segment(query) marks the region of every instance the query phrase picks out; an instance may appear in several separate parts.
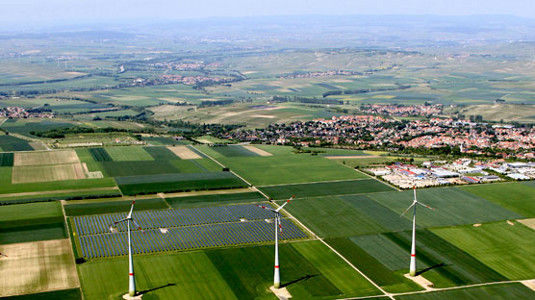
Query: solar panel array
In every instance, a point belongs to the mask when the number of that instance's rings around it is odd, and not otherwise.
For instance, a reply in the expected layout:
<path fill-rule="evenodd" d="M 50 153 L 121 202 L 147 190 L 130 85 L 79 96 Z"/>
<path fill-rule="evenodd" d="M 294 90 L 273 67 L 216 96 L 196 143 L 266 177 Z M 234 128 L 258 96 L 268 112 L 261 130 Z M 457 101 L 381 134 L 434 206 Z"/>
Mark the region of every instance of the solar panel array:
<path fill-rule="evenodd" d="M 254 205 L 239 205 L 175 210 L 171 209 L 134 212 L 134 218 L 144 230 L 142 231 L 136 230 L 132 232 L 133 246 L 133 253 L 145 253 L 215 247 L 221 246 L 250 244 L 274 241 L 274 224 L 266 222 L 265 219 L 272 220 L 273 214 Z M 116 214 L 78 216 L 73 218 L 75 228 L 82 254 L 85 258 L 94 258 L 123 255 L 127 255 L 127 240 L 126 225 L 118 225 L 115 233 L 110 232 L 110 226 L 116 220 L 124 218 L 126 213 Z M 283 233 L 279 238 L 283 240 L 306 238 L 308 236 L 292 221 L 282 218 Z"/>

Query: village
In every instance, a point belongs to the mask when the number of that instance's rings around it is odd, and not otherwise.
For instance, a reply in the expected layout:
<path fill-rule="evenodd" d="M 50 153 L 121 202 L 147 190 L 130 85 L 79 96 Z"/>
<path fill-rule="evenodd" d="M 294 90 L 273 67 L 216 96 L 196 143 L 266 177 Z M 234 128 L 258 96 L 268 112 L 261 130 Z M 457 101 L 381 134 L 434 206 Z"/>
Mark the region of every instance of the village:
<path fill-rule="evenodd" d="M 318 119 L 311 121 L 300 121 L 287 124 L 272 124 L 264 129 L 241 129 L 230 133 L 225 137 L 247 142 L 260 142 L 274 144 L 306 146 L 333 146 L 348 147 L 358 149 L 378 149 L 390 151 L 402 151 L 409 148 L 415 151 L 423 149 L 428 152 L 450 153 L 454 150 L 461 154 L 476 156 L 480 155 L 503 158 L 530 159 L 535 158 L 535 129 L 528 126 L 517 126 L 509 124 L 494 124 L 473 122 L 465 120 L 458 120 L 451 118 L 432 118 L 425 120 L 397 120 L 393 118 L 371 115 L 348 115 L 344 116 L 334 116 L 330 119 Z"/>

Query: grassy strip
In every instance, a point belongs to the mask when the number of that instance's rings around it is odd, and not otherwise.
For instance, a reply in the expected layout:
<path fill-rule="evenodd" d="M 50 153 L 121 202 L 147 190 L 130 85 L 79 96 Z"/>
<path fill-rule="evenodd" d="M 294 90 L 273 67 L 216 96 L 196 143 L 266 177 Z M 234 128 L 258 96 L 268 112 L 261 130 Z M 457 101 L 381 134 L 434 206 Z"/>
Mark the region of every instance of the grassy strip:
<path fill-rule="evenodd" d="M 469 299 L 486 299 L 490 300 L 509 299 L 533 299 L 535 296 L 535 292 L 520 283 L 513 283 L 509 284 L 499 284 L 488 286 L 484 286 L 444 291 L 401 296 L 396 296 L 396 299 L 405 300 L 411 299 L 412 300 L 447 300 L 456 299 L 460 300 Z"/>
<path fill-rule="evenodd" d="M 293 195 L 295 195 L 300 198 L 305 197 L 332 195 L 357 194 L 362 193 L 367 193 L 385 191 L 392 191 L 392 188 L 374 179 L 364 179 L 360 180 L 341 181 L 333 182 L 326 182 L 316 183 L 300 184 L 284 185 L 259 187 L 259 189 L 274 199 L 281 199 L 288 198 Z"/>
<path fill-rule="evenodd" d="M 78 300 L 82 299 L 80 289 L 76 288 L 77 289 L 71 289 L 55 291 L 46 292 L 31 294 L 15 296 L 5 297 L 1 299 L 8 300 L 53 300 L 57 299 L 68 300 Z"/>
<path fill-rule="evenodd" d="M 116 187 L 114 180 L 111 178 L 101 178 L 99 179 L 68 180 L 62 181 L 44 182 L 32 183 L 10 184 L 4 184 L 0 186 L 0 194 L 22 193 L 27 192 L 50 191 L 72 190 L 77 189 L 88 189 L 98 187 L 100 188 L 105 187 Z"/>
<path fill-rule="evenodd" d="M 184 197 L 166 198 L 166 201 L 174 208 L 179 208 L 201 206 L 216 204 L 225 204 L 234 203 L 253 202 L 262 201 L 266 199 L 259 193 L 257 192 L 248 192 L 244 193 L 204 195 Z"/>
<path fill-rule="evenodd" d="M 162 192 L 172 192 L 185 191 L 204 190 L 228 188 L 238 188 L 247 186 L 244 182 L 229 172 L 210 172 L 206 173 L 172 174 L 119 177 L 115 178 L 123 194 L 127 195 L 148 194 Z"/>
<path fill-rule="evenodd" d="M 83 192 L 55 193 L 47 195 L 40 197 L 32 196 L 10 197 L 0 198 L 0 205 L 13 204 L 18 204 L 40 202 L 45 202 L 61 200 L 80 200 L 84 199 L 105 198 L 118 197 L 123 196 L 119 190 L 114 189 L 112 190 L 100 190 Z"/>
<path fill-rule="evenodd" d="M 99 202 L 88 203 L 78 204 L 67 204 L 64 206 L 65 212 L 68 216 L 74 216 L 95 214 L 99 214 L 121 212 L 127 212 L 130 208 L 132 201 L 117 201 L 103 202 L 99 201 Z M 164 209 L 168 207 L 164 200 L 160 198 L 154 199 L 140 199 L 136 200 L 136 210 Z"/>

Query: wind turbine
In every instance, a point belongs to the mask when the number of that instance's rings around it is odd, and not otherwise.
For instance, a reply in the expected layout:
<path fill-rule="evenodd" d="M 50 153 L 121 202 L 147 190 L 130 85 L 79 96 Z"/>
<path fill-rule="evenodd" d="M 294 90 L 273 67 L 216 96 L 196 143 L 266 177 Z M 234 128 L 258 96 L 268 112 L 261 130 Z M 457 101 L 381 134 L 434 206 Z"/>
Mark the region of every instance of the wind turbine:
<path fill-rule="evenodd" d="M 274 276 L 274 288 L 278 289 L 280 286 L 280 272 L 279 267 L 278 244 L 278 238 L 279 230 L 282 235 L 282 228 L 280 216 L 280 210 L 292 200 L 295 198 L 295 195 L 291 196 L 286 202 L 277 209 L 273 209 L 269 207 L 258 205 L 257 206 L 266 210 L 272 211 L 274 214 L 275 236 L 275 253 Z M 271 201 L 271 199 L 268 200 Z"/>
<path fill-rule="evenodd" d="M 131 207 L 129 212 L 126 218 L 119 220 L 114 222 L 114 226 L 115 225 L 126 222 L 127 226 L 128 244 L 129 269 L 129 296 L 134 298 L 136 291 L 135 281 L 134 274 L 134 270 L 132 252 L 131 234 L 130 225 L 130 221 L 140 230 L 142 229 L 133 218 L 132 214 L 134 207 L 135 201 L 132 201 Z M 112 226 L 110 226 L 110 232 L 114 232 L 118 231 Z"/>
<path fill-rule="evenodd" d="M 410 262 L 410 276 L 416 276 L 416 205 L 420 205 L 428 209 L 435 210 L 429 206 L 417 201 L 416 192 L 416 188 L 414 185 L 413 190 L 414 194 L 414 198 L 413 203 L 400 215 L 402 216 L 406 213 L 412 208 L 413 208 L 413 213 L 412 236 L 411 255 Z"/>

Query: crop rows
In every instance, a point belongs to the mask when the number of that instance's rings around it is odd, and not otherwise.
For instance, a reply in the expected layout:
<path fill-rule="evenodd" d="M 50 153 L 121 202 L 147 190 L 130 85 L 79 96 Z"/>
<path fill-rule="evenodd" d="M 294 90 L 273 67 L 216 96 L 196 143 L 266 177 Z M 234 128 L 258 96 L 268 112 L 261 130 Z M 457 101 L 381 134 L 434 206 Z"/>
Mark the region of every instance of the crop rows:
<path fill-rule="evenodd" d="M 180 250 L 259 243 L 274 241 L 274 228 L 273 223 L 269 223 L 263 220 L 245 222 L 210 224 L 206 225 L 183 227 L 167 228 L 167 230 L 152 229 L 143 231 L 132 231 L 133 250 L 135 254 Z M 127 255 L 127 232 L 122 232 L 93 235 L 78 236 L 83 257 L 93 258 Z M 292 222 L 287 219 L 282 219 L 283 232 L 280 238 L 284 240 L 306 238 L 306 234 Z"/>
<path fill-rule="evenodd" d="M 267 219 L 273 217 L 272 213 L 250 204 L 244 205 L 220 206 L 174 210 L 175 209 L 161 210 L 139 211 L 133 213 L 133 217 L 138 224 L 144 229 L 148 229 L 174 227 L 240 221 L 240 219 L 253 220 Z M 116 221 L 125 217 L 125 213 L 83 216 L 73 218 L 77 234 L 80 235 L 89 235 L 100 234 L 109 232 L 109 227 Z M 118 224 L 117 229 L 120 231 L 126 231 L 126 226 L 123 224 Z"/>
<path fill-rule="evenodd" d="M 9 167 L 13 166 L 14 156 L 14 154 L 12 153 L 0 153 L 0 167 Z"/>
<path fill-rule="evenodd" d="M 89 151 L 91 155 L 95 161 L 112 161 L 112 159 L 105 149 L 101 148 L 90 148 Z"/>

